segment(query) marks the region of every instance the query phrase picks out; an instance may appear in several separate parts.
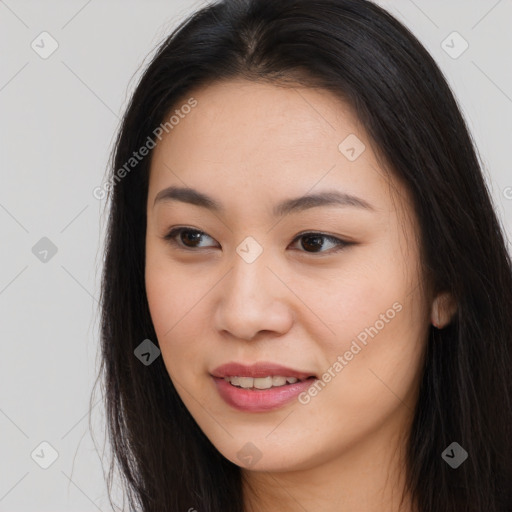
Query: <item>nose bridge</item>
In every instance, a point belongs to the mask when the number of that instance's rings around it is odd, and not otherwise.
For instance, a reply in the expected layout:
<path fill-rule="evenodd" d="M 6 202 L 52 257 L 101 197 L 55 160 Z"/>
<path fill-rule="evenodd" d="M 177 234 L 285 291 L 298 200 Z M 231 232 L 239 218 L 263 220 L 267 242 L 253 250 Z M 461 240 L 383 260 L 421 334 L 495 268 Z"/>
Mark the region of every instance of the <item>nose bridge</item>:
<path fill-rule="evenodd" d="M 241 298 L 244 297 L 248 300 L 261 299 L 264 291 L 263 288 L 271 273 L 267 267 L 270 262 L 270 253 L 268 248 L 264 250 L 263 245 L 252 236 L 246 236 L 235 248 L 232 259 L 232 270 L 229 279 L 232 285 L 232 291 Z"/>
<path fill-rule="evenodd" d="M 261 254 L 253 259 L 245 259 L 245 256 L 239 254 L 244 245 L 241 244 L 233 258 L 232 269 L 228 278 L 229 283 L 226 290 L 231 298 L 238 302 L 242 301 L 257 302 L 267 301 L 272 297 L 267 297 L 268 289 L 267 291 L 268 279 L 273 276 L 267 267 L 268 263 L 267 255 Z"/>
<path fill-rule="evenodd" d="M 242 243 L 234 254 L 230 271 L 221 287 L 220 298 L 217 304 L 216 321 L 218 330 L 228 331 L 236 338 L 252 339 L 260 330 L 284 332 L 290 327 L 292 317 L 288 306 L 285 301 L 284 292 L 282 286 L 270 270 L 268 254 L 261 252 L 255 259 L 246 257 L 247 253 L 238 252 L 246 247 Z"/>

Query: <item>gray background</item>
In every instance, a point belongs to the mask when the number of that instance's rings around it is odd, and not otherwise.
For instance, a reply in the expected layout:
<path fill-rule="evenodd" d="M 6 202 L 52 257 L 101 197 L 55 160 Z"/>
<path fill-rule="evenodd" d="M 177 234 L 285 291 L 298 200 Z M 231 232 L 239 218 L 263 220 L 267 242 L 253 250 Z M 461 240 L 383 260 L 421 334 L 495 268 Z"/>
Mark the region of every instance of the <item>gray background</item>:
<path fill-rule="evenodd" d="M 0 371 L 0 511 L 110 511 L 101 461 L 105 446 L 104 416 L 98 387 L 92 401 L 92 434 L 88 422 L 89 400 L 98 368 L 98 303 L 104 232 L 104 201 L 96 199 L 91 192 L 103 182 L 108 157 L 119 120 L 141 72 L 158 42 L 185 16 L 205 2 L 168 1 L 44 1 L 0 0 L 0 43 L 1 47 L 0 88 L 1 161 L 0 226 L 2 235 L 0 281 L 0 324 L 2 340 Z M 402 0 L 378 2 L 405 23 L 428 49 L 443 70 L 458 99 L 478 147 L 497 210 L 510 240 L 512 231 L 512 176 L 509 152 L 512 139 L 511 0 L 463 0 L 458 1 Z M 470 44 L 457 59 L 447 54 L 441 44 L 455 30 Z M 58 42 L 58 49 L 45 60 L 31 48 L 32 41 L 48 50 L 50 42 L 37 37 L 45 30 Z M 462 49 L 460 39 L 447 39 L 452 53 Z M 59 456 L 46 470 L 40 466 L 51 462 L 52 449 L 40 443 L 47 442 Z M 46 236 L 57 249 L 56 254 L 41 252 L 47 245 Z M 122 505 L 119 487 L 115 503 Z"/>

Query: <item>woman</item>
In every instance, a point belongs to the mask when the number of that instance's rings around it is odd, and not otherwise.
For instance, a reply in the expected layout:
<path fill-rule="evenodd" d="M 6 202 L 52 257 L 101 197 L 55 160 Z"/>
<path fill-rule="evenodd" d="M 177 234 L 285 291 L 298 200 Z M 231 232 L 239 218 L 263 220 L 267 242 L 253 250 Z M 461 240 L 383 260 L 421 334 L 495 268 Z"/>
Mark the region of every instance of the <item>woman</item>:
<path fill-rule="evenodd" d="M 110 179 L 111 204 L 102 288 L 102 375 L 105 381 L 109 436 L 132 506 L 144 511 L 419 511 L 512 511 L 511 381 L 512 285 L 511 263 L 468 130 L 441 71 L 415 37 L 385 10 L 365 0 L 225 0 L 202 9 L 179 26 L 160 47 L 135 90 L 118 135 Z"/>

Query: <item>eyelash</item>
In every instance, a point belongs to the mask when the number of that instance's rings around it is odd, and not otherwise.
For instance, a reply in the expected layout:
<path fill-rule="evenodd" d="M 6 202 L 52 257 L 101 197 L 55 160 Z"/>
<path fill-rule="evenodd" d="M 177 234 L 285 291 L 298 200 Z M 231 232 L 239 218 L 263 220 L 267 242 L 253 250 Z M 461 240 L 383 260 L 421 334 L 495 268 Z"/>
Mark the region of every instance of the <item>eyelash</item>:
<path fill-rule="evenodd" d="M 312 237 L 317 237 L 322 238 L 339 246 L 327 251 L 310 252 L 312 251 L 299 251 L 308 254 L 329 254 L 336 253 L 353 244 L 353 242 L 349 242 L 333 236 L 317 232 L 301 232 L 293 239 L 292 244 L 308 235 Z M 166 235 L 162 238 L 168 242 L 171 245 L 186 251 L 196 251 L 201 248 L 188 247 L 181 244 L 176 238 L 183 232 L 189 232 L 208 236 L 205 232 L 195 229 L 183 227 L 178 228 L 174 228 Z"/>

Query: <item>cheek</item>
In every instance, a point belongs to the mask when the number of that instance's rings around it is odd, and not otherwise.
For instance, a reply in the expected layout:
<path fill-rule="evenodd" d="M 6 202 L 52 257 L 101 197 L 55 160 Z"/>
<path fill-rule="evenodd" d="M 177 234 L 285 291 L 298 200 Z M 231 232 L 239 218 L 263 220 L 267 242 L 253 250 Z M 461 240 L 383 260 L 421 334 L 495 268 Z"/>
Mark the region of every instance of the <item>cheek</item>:
<path fill-rule="evenodd" d="M 150 314 L 157 337 L 164 362 L 170 376 L 176 380 L 175 384 L 193 382 L 202 370 L 199 364 L 206 348 L 202 345 L 207 343 L 208 335 L 206 331 L 208 326 L 205 296 L 209 289 L 207 276 L 198 275 L 197 272 L 184 271 L 179 265 L 169 261 L 168 256 L 160 253 L 148 251 L 146 261 L 145 278 L 146 292 Z"/>
<path fill-rule="evenodd" d="M 146 293 L 150 312 L 154 327 L 159 338 L 169 331 L 173 326 L 175 318 L 180 306 L 178 298 L 180 294 L 175 292 L 180 284 L 178 274 L 173 274 L 163 267 L 153 263 L 150 258 L 146 265 L 145 279 L 146 285 Z M 165 341 L 162 337 L 161 341 Z"/>
<path fill-rule="evenodd" d="M 319 314 L 335 333 L 321 338 L 325 371 L 336 375 L 327 386 L 331 387 L 334 394 L 324 393 L 325 398 L 335 396 L 344 403 L 345 410 L 358 414 L 364 404 L 376 411 L 388 409 L 397 399 L 394 393 L 403 398 L 413 390 L 419 373 L 428 327 L 425 317 L 426 304 L 421 295 L 418 283 L 419 276 L 413 270 L 416 266 L 416 255 L 402 253 L 399 247 L 383 245 L 381 251 L 376 245 L 367 251 L 359 253 L 357 261 L 344 273 L 334 275 L 329 285 L 329 293 L 318 294 L 317 302 Z"/>
<path fill-rule="evenodd" d="M 164 359 L 167 348 L 176 337 L 176 331 L 181 327 L 179 320 L 185 315 L 189 299 L 183 292 L 187 290 L 183 273 L 177 272 L 163 256 L 148 249 L 146 258 L 145 281 L 146 293 L 151 317 Z"/>
<path fill-rule="evenodd" d="M 184 267 L 171 259 L 164 246 L 152 236 L 146 241 L 145 282 L 146 293 L 153 324 L 158 336 L 168 335 L 160 340 L 164 343 L 176 329 L 175 324 L 193 307 L 194 301 L 198 300 L 197 296 L 201 293 L 200 284 L 197 280 L 191 279 L 190 270 L 184 271 Z"/>
<path fill-rule="evenodd" d="M 318 315 L 331 329 L 331 335 L 322 337 L 333 351 L 348 350 L 352 339 L 361 334 L 360 339 L 364 341 L 365 333 L 376 324 L 379 331 L 389 331 L 389 325 L 402 322 L 405 313 L 397 311 L 406 307 L 405 302 L 410 290 L 403 266 L 387 259 L 385 254 L 379 257 L 379 251 L 374 247 L 364 252 L 360 250 L 353 262 L 347 262 L 345 266 L 332 273 L 322 288 L 318 286 L 318 282 L 310 281 L 303 282 L 303 295 L 310 299 Z"/>

